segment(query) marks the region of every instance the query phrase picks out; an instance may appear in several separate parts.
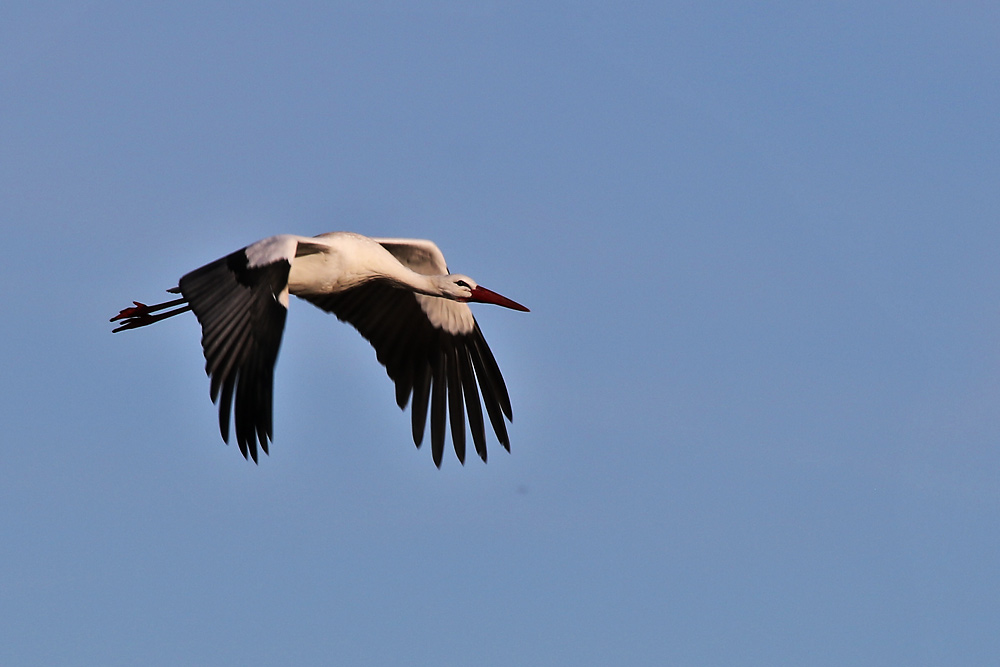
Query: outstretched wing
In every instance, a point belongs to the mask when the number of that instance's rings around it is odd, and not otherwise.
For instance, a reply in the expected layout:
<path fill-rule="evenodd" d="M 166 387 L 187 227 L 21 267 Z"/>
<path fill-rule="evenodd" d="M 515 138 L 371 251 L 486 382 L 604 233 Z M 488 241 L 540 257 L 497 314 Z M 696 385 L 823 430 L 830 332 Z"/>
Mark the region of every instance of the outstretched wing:
<path fill-rule="evenodd" d="M 443 254 L 434 242 L 428 240 L 414 239 L 377 238 L 373 239 L 389 251 L 399 261 L 413 271 L 425 275 L 443 275 L 449 273 Z"/>
<path fill-rule="evenodd" d="M 202 342 L 212 401 L 218 402 L 220 431 L 224 440 L 228 443 L 231 408 L 235 405 L 234 419 L 237 442 L 243 455 L 258 461 L 257 443 L 266 454 L 272 434 L 273 374 L 287 313 L 289 271 L 298 244 L 294 236 L 278 236 L 258 242 L 191 272 L 180 278 L 178 290 L 188 302 L 202 327 Z"/>
<path fill-rule="evenodd" d="M 509 395 L 496 361 L 467 305 L 446 299 L 417 294 L 380 280 L 374 280 L 340 293 L 302 296 L 308 301 L 354 326 L 373 345 L 379 361 L 395 384 L 397 404 L 404 409 L 412 396 L 411 411 L 413 439 L 418 448 L 422 442 L 429 410 L 432 454 L 435 465 L 441 466 L 449 414 L 454 449 L 459 460 L 464 463 L 467 418 L 477 453 L 483 461 L 487 460 L 483 405 L 500 444 L 509 451 L 509 439 L 504 420 L 513 418 Z M 440 251 L 429 241 L 378 239 L 381 244 L 411 269 L 426 274 L 439 274 L 447 272 Z"/>

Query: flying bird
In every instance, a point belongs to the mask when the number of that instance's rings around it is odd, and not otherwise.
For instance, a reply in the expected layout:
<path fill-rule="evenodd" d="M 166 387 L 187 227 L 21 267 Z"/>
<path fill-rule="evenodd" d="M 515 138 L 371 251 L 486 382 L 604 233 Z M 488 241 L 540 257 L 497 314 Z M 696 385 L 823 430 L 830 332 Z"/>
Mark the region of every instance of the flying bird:
<path fill-rule="evenodd" d="M 265 454 L 273 437 L 272 416 L 273 376 L 291 293 L 353 325 L 370 342 L 395 387 L 396 402 L 402 410 L 410 403 L 413 441 L 420 448 L 429 410 L 432 456 L 436 467 L 441 465 L 449 417 L 453 446 L 459 461 L 464 463 L 467 420 L 477 454 L 485 463 L 487 456 L 483 405 L 500 445 L 511 450 L 504 418 L 513 420 L 508 391 L 498 366 L 467 303 L 481 301 L 528 313 L 528 308 L 483 287 L 465 275 L 449 273 L 442 253 L 432 241 L 411 239 L 378 239 L 347 232 L 333 232 L 311 237 L 280 235 L 263 239 L 184 275 L 170 292 L 181 297 L 151 306 L 136 301 L 110 320 L 121 323 L 113 332 L 142 327 L 191 310 L 202 326 L 202 344 L 213 403 L 218 403 L 220 435 L 228 444 L 231 412 L 240 453 L 258 462 L 258 444 Z"/>

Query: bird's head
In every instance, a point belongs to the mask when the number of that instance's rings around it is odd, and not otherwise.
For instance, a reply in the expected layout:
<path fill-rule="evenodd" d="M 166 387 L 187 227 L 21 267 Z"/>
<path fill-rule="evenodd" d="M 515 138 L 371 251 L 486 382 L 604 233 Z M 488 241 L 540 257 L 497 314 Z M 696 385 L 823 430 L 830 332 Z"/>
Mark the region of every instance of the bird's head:
<path fill-rule="evenodd" d="M 486 288 L 480 286 L 470 277 L 459 274 L 452 274 L 447 276 L 442 285 L 442 291 L 444 296 L 460 302 L 473 302 L 488 303 L 528 313 L 529 309 L 518 303 Z"/>

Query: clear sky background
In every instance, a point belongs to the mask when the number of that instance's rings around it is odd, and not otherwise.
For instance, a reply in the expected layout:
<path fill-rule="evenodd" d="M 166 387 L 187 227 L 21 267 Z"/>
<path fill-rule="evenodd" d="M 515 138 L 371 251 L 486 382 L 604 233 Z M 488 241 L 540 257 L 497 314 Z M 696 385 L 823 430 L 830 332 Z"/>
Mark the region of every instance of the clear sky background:
<path fill-rule="evenodd" d="M 0 473 L 0 658 L 2 664 L 709 665 L 986 665 L 1000 661 L 1000 7 L 995 2 L 789 3 L 165 3 L 4 2 L 0 12 L 0 211 L 4 237 Z M 273 452 L 256 467 L 220 441 L 193 316 L 114 336 L 107 319 L 133 299 L 154 302 L 186 272 L 267 235 L 334 231 L 435 239 L 453 269 L 531 307 L 530 315 L 481 306 L 475 312 L 508 380 L 514 408 L 509 456 L 491 439 L 489 464 L 447 456 L 441 471 L 410 441 L 409 421 L 367 342 L 333 317 L 294 299 L 277 368 Z"/>

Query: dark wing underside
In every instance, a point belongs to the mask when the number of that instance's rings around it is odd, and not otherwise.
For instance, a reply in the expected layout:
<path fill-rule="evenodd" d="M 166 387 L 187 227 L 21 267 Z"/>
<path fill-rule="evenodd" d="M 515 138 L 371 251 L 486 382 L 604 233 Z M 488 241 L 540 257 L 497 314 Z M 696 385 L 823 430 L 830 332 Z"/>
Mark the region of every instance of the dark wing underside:
<path fill-rule="evenodd" d="M 258 461 L 257 443 L 266 454 L 272 436 L 272 408 L 273 374 L 288 309 L 277 299 L 287 289 L 290 261 L 282 259 L 250 269 L 245 248 L 187 274 L 180 280 L 178 289 L 189 303 L 202 327 L 202 343 L 213 402 L 218 402 L 220 431 L 224 440 L 228 442 L 231 409 L 235 405 L 234 419 L 237 442 L 243 455 Z"/>
<path fill-rule="evenodd" d="M 449 408 L 453 444 L 459 460 L 464 463 L 466 414 L 477 453 L 486 462 L 487 456 L 483 404 L 500 444 L 509 451 L 509 441 L 504 418 L 512 419 L 510 400 L 502 375 L 477 323 L 468 333 L 452 334 L 434 326 L 411 291 L 394 287 L 385 281 L 371 281 L 341 294 L 301 295 L 308 301 L 354 326 L 374 347 L 379 361 L 395 384 L 397 405 L 404 409 L 412 394 L 411 414 L 413 439 L 418 448 L 422 443 L 428 411 L 430 411 L 432 456 L 436 465 L 441 466 Z"/>

